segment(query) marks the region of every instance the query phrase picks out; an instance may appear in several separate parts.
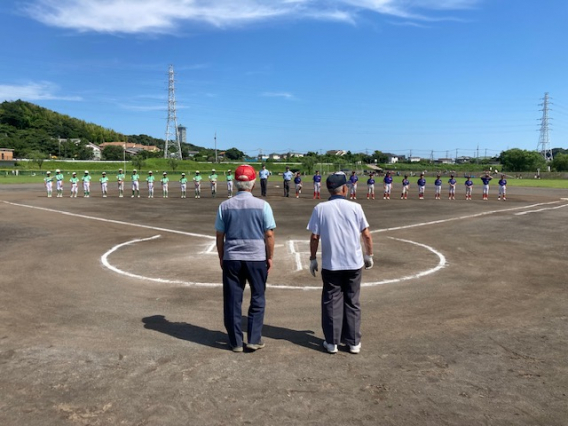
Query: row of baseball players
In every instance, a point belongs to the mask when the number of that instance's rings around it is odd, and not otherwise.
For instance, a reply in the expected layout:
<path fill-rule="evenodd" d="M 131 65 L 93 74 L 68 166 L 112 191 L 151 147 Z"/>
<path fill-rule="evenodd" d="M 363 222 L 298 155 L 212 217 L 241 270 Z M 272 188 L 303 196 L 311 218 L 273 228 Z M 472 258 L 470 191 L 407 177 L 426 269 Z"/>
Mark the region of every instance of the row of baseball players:
<path fill-rule="evenodd" d="M 75 171 L 69 181 L 71 185 L 71 193 L 70 197 L 77 197 L 79 184 L 81 181 L 83 188 L 83 193 L 86 198 L 90 197 L 92 176 L 87 169 L 79 180 Z M 169 184 L 170 180 L 166 172 L 164 172 L 158 182 L 152 171 L 149 171 L 145 180 L 147 185 L 148 193 L 148 198 L 154 198 L 154 187 L 157 182 L 161 183 L 162 197 L 167 199 L 169 195 Z M 56 184 L 57 198 L 63 197 L 64 176 L 58 168 L 54 177 L 51 176 L 51 172 L 47 171 L 44 181 L 48 197 L 52 197 L 54 180 Z M 137 171 L 133 170 L 130 178 L 132 194 L 132 198 L 136 197 L 140 198 L 140 184 L 141 178 Z M 116 177 L 119 193 L 119 197 L 124 197 L 126 176 L 120 168 Z M 201 198 L 201 187 L 203 178 L 198 170 L 193 178 L 195 193 L 195 198 Z M 213 168 L 211 173 L 208 177 L 211 188 L 212 197 L 216 197 L 217 191 L 218 176 Z M 109 178 L 106 172 L 102 172 L 99 181 L 101 186 L 102 196 L 106 198 L 108 194 L 108 190 Z M 233 184 L 234 176 L 231 170 L 228 170 L 226 176 L 228 195 L 230 199 L 233 194 Z M 179 180 L 181 191 L 181 198 L 186 198 L 188 180 L 184 172 Z"/>
<path fill-rule="evenodd" d="M 296 198 L 300 198 L 303 182 L 300 172 L 293 173 L 288 168 L 283 174 L 284 197 L 289 197 L 290 182 L 293 180 L 295 187 Z M 52 186 L 55 179 L 57 191 L 57 197 L 63 197 L 63 187 L 64 175 L 57 169 L 53 179 L 50 172 L 46 173 L 45 183 L 48 197 L 52 197 Z M 131 198 L 140 197 L 140 175 L 134 169 L 130 178 L 132 193 Z M 350 199 L 356 200 L 359 178 L 354 170 L 348 180 Z M 392 174 L 388 171 L 383 179 L 383 199 L 390 199 L 393 182 Z M 313 184 L 313 199 L 321 199 L 321 175 L 317 169 L 312 178 Z M 261 196 L 267 196 L 267 181 L 270 174 L 263 165 L 258 174 L 261 184 Z M 371 173 L 367 180 L 367 199 L 375 200 L 375 174 Z M 83 187 L 84 197 L 90 197 L 91 175 L 86 170 L 81 180 Z M 201 187 L 203 178 L 198 170 L 193 178 L 195 198 L 201 198 Z M 213 198 L 217 196 L 218 176 L 214 168 L 208 177 Z M 156 179 L 152 171 L 149 171 L 146 180 L 148 191 L 148 198 L 153 198 Z M 116 178 L 120 197 L 124 197 L 124 187 L 127 178 L 120 168 Z M 160 180 L 163 198 L 168 198 L 170 180 L 164 171 Z M 481 177 L 483 185 L 483 200 L 488 200 L 489 190 L 489 183 L 493 178 L 487 173 Z M 232 170 L 228 170 L 226 176 L 228 198 L 232 198 L 234 177 Z M 457 182 L 453 174 L 448 181 L 449 189 L 448 196 L 449 200 L 455 200 L 455 195 Z M 70 179 L 71 187 L 71 197 L 77 197 L 79 179 L 74 171 Z M 506 200 L 506 191 L 507 181 L 504 174 L 499 181 L 499 200 Z M 107 198 L 109 179 L 105 171 L 99 179 L 103 196 Z M 422 173 L 417 181 L 419 199 L 424 199 L 426 180 Z M 466 200 L 471 200 L 473 185 L 471 177 L 467 175 L 465 183 L 465 194 Z M 181 198 L 186 198 L 188 180 L 185 173 L 182 173 L 180 180 Z M 402 181 L 401 199 L 407 199 L 410 186 L 407 174 Z M 435 188 L 435 199 L 441 199 L 441 192 L 443 183 L 439 174 L 433 184 Z"/>

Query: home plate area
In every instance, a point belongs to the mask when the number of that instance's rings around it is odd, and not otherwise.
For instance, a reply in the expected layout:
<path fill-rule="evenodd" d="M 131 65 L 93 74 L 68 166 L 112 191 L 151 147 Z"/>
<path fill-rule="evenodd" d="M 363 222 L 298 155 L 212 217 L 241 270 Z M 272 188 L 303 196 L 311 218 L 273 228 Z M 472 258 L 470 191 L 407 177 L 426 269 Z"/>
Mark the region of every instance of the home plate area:
<path fill-rule="evenodd" d="M 190 237 L 168 234 L 157 234 L 151 237 L 138 238 L 129 240 L 110 248 L 101 258 L 103 267 L 112 273 L 133 279 L 156 283 L 162 285 L 208 287 L 221 285 L 222 279 L 214 239 Z M 406 281 L 418 283 L 418 277 L 434 273 L 446 266 L 445 256 L 434 248 L 418 242 L 390 237 L 375 239 L 375 266 L 363 274 L 363 286 L 372 286 L 384 284 L 394 284 Z M 309 272 L 309 239 L 288 239 L 275 245 L 274 263 L 268 281 L 268 287 L 309 290 L 322 288 L 319 271 L 315 279 Z M 319 267 L 321 272 L 321 258 L 318 252 Z"/>

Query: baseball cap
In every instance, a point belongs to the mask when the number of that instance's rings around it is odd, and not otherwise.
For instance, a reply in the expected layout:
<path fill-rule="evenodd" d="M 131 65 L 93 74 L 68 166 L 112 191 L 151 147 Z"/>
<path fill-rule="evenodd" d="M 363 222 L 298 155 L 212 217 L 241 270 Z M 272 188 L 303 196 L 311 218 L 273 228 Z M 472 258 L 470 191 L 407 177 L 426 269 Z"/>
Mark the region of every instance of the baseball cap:
<path fill-rule="evenodd" d="M 340 187 L 346 184 L 347 182 L 346 176 L 345 173 L 341 172 L 336 172 L 332 174 L 326 179 L 326 184 L 328 189 L 335 189 Z"/>
<path fill-rule="evenodd" d="M 49 171 L 47 171 L 46 174 L 51 174 L 51 172 Z"/>
<path fill-rule="evenodd" d="M 185 173 L 180 174 L 183 176 L 185 176 Z"/>
<path fill-rule="evenodd" d="M 106 175 L 106 172 L 103 171 L 102 174 L 105 175 Z"/>
<path fill-rule="evenodd" d="M 86 174 L 89 174 L 89 171 L 87 170 L 86 169 L 84 173 Z"/>
<path fill-rule="evenodd" d="M 197 170 L 196 172 L 195 170 L 195 174 L 199 174 L 201 172 Z"/>
<path fill-rule="evenodd" d="M 60 173 L 60 170 L 58 169 L 56 169 L 56 173 Z"/>
<path fill-rule="evenodd" d="M 76 175 L 76 172 L 71 173 L 74 175 Z"/>
<path fill-rule="evenodd" d="M 167 175 L 167 172 L 163 172 L 163 175 Z"/>
<path fill-rule="evenodd" d="M 148 172 L 149 174 L 153 174 L 153 172 L 151 171 Z"/>
<path fill-rule="evenodd" d="M 242 165 L 238 167 L 237 167 L 235 171 L 235 179 L 238 181 L 252 181 L 256 179 L 256 173 L 253 167 L 249 165 Z"/>

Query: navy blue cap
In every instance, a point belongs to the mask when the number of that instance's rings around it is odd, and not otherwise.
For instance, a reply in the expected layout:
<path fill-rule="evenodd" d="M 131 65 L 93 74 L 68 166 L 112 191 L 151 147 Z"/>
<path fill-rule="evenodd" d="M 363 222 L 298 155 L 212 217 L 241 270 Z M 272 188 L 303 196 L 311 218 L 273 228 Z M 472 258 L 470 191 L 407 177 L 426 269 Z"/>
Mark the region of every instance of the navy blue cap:
<path fill-rule="evenodd" d="M 327 177 L 326 182 L 327 188 L 333 190 L 331 189 L 336 189 L 346 184 L 347 183 L 347 179 L 345 173 L 341 172 L 336 172 Z"/>

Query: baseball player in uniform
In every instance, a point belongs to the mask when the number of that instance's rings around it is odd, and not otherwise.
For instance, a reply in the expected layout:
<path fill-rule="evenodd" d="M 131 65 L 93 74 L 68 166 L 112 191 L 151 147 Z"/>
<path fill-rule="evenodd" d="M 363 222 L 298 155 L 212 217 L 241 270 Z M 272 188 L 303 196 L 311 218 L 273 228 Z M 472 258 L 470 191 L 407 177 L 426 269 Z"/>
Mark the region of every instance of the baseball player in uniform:
<path fill-rule="evenodd" d="M 473 184 L 473 182 L 470 177 L 471 176 L 466 176 L 465 186 L 466 194 L 466 200 L 471 200 Z"/>
<path fill-rule="evenodd" d="M 302 181 L 300 172 L 297 172 L 295 177 L 294 180 L 295 186 L 296 198 L 299 198 L 301 193 L 302 185 Z"/>
<path fill-rule="evenodd" d="M 148 191 L 148 198 L 153 198 L 154 196 L 154 188 L 155 178 L 152 171 L 150 171 L 148 172 L 148 176 L 146 179 Z"/>
<path fill-rule="evenodd" d="M 392 186 L 393 179 L 390 173 L 391 172 L 386 172 L 386 174 L 384 178 L 383 177 L 384 192 L 383 199 L 390 199 L 390 197 Z"/>
<path fill-rule="evenodd" d="M 498 183 L 499 185 L 499 195 L 498 200 L 501 200 L 501 198 L 504 202 L 506 199 L 506 189 L 507 181 L 504 174 L 500 176 L 502 177 L 501 178 Z"/>
<path fill-rule="evenodd" d="M 374 178 L 374 173 L 370 173 L 369 177 L 367 181 L 367 189 L 368 187 L 367 196 L 367 200 L 371 197 L 374 201 L 375 197 L 375 184 L 376 182 Z"/>
<path fill-rule="evenodd" d="M 63 190 L 64 176 L 58 168 L 56 171 L 55 180 L 56 178 L 56 183 L 57 197 L 59 198 L 63 197 Z"/>
<path fill-rule="evenodd" d="M 72 175 L 71 179 L 70 177 L 71 189 L 71 193 L 70 197 L 75 198 L 77 197 L 78 191 L 78 185 L 79 179 L 77 176 L 76 172 L 73 172 Z"/>
<path fill-rule="evenodd" d="M 234 175 L 232 174 L 232 170 L 228 170 L 227 172 L 226 179 L 227 184 L 228 198 L 230 198 L 234 195 L 233 194 Z"/>
<path fill-rule="evenodd" d="M 449 199 L 451 200 L 455 200 L 455 194 L 456 184 L 457 182 L 453 175 L 451 175 L 449 181 L 448 179 L 449 189 Z"/>
<path fill-rule="evenodd" d="M 424 199 L 424 196 L 426 181 L 424 177 L 424 174 L 422 173 L 419 178 L 417 182 L 417 183 L 419 190 L 419 199 Z"/>
<path fill-rule="evenodd" d="M 437 177 L 434 183 L 435 187 L 435 198 L 436 200 L 440 200 L 441 198 L 441 193 L 442 183 L 441 176 L 439 175 L 437 175 Z"/>
<path fill-rule="evenodd" d="M 314 188 L 313 199 L 321 199 L 321 181 L 322 177 L 317 169 L 314 176 L 313 177 L 313 184 Z"/>
<path fill-rule="evenodd" d="M 481 178 L 483 185 L 483 200 L 486 201 L 488 200 L 489 187 L 489 183 L 492 179 L 488 172 L 487 174 L 486 172 L 485 176 L 482 176 Z"/>
<path fill-rule="evenodd" d="M 401 199 L 407 199 L 408 195 L 409 187 L 410 183 L 408 179 L 408 175 L 405 175 L 402 181 L 402 188 Z"/>
<path fill-rule="evenodd" d="M 261 184 L 261 195 L 266 198 L 267 192 L 267 182 L 270 175 L 271 174 L 269 170 L 267 170 L 265 165 L 263 164 L 261 169 L 258 173 L 258 176 L 260 180 Z"/>
<path fill-rule="evenodd" d="M 182 198 L 186 198 L 187 184 L 188 180 L 185 173 L 182 173 L 180 181 L 181 197 Z"/>
<path fill-rule="evenodd" d="M 46 172 L 46 176 L 44 179 L 43 178 L 47 193 L 47 197 L 52 197 L 52 193 L 53 179 L 51 176 L 51 172 L 49 171 Z"/>
<path fill-rule="evenodd" d="M 209 180 L 211 188 L 212 197 L 214 198 L 216 197 L 217 189 L 218 176 L 215 169 L 212 169 L 211 174 L 210 176 L 209 174 Z"/>
<path fill-rule="evenodd" d="M 140 197 L 140 186 L 139 181 L 140 177 L 138 174 L 136 169 L 135 168 L 132 172 L 131 178 L 132 186 L 132 198 L 134 198 L 136 194 L 139 199 Z"/>
<path fill-rule="evenodd" d="M 119 169 L 117 176 L 117 182 L 119 193 L 119 197 L 121 197 L 121 199 L 124 195 L 124 188 L 125 174 L 124 174 L 122 169 Z"/>
<path fill-rule="evenodd" d="M 163 198 L 168 198 L 169 179 L 167 176 L 167 172 L 163 172 L 163 175 L 161 179 L 162 190 L 162 194 Z"/>
<path fill-rule="evenodd" d="M 103 198 L 105 198 L 107 197 L 108 187 L 108 183 L 109 179 L 106 175 L 106 172 L 102 172 L 102 176 L 99 180 L 101 184 L 101 189 Z"/>
<path fill-rule="evenodd" d="M 84 172 L 84 176 L 81 179 L 83 183 L 84 196 L 85 198 L 89 198 L 90 196 L 90 187 L 91 177 L 88 171 L 87 170 Z"/>
<path fill-rule="evenodd" d="M 195 188 L 195 198 L 200 198 L 201 192 L 201 186 L 202 176 L 201 176 L 199 171 L 196 171 L 193 179 Z"/>
<path fill-rule="evenodd" d="M 352 174 L 349 179 L 350 197 L 350 199 L 356 200 L 356 196 L 358 181 L 359 180 L 357 175 L 355 171 L 352 171 Z"/>

